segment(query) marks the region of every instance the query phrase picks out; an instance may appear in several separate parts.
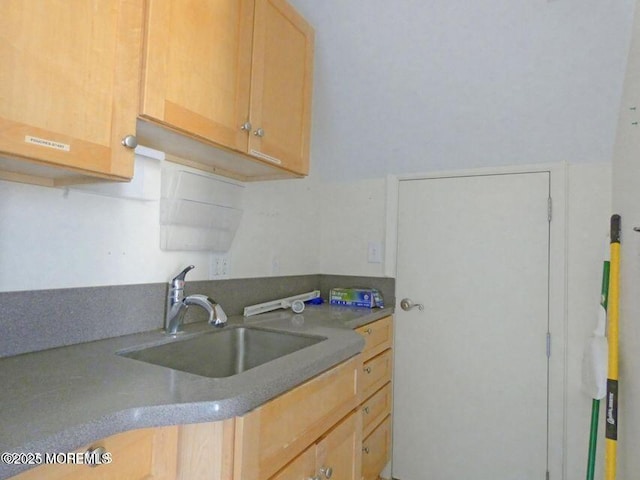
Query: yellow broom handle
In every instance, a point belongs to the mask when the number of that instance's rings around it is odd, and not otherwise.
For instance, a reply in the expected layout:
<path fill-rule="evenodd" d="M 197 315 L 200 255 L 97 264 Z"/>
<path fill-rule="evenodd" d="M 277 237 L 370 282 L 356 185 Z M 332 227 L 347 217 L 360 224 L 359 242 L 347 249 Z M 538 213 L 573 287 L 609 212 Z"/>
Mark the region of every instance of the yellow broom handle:
<path fill-rule="evenodd" d="M 619 351 L 619 277 L 620 265 L 620 215 L 612 215 L 611 220 L 610 269 L 608 314 L 608 344 L 609 348 L 608 359 L 608 372 L 606 406 L 605 464 L 605 480 L 616 480 L 618 409 Z"/>

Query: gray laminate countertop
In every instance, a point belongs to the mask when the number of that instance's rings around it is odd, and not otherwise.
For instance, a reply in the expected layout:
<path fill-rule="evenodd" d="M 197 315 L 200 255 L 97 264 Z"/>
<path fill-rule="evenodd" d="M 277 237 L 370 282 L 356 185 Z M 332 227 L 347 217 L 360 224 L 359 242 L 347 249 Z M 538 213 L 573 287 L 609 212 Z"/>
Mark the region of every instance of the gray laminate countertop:
<path fill-rule="evenodd" d="M 392 308 L 368 309 L 322 305 L 307 307 L 301 315 L 282 310 L 246 318 L 239 316 L 229 318 L 229 326 L 239 325 L 322 336 L 326 340 L 236 375 L 224 378 L 207 378 L 119 356 L 116 352 L 168 341 L 168 337 L 159 331 L 130 335 L 0 359 L 0 452 L 31 453 L 70 452 L 83 445 L 120 432 L 139 428 L 216 421 L 241 415 L 314 376 L 360 352 L 364 345 L 363 339 L 351 329 L 392 314 Z M 5 479 L 27 468 L 21 465 L 8 465 L 0 461 L 0 479 Z M 213 328 L 206 323 L 186 325 L 184 338 L 209 331 Z"/>

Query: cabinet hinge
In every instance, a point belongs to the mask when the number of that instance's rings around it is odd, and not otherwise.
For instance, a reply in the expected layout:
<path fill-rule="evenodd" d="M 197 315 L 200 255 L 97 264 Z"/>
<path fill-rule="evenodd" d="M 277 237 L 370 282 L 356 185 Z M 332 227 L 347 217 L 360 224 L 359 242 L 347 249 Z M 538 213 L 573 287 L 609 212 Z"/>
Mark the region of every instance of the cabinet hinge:
<path fill-rule="evenodd" d="M 548 221 L 550 222 L 552 219 L 552 198 L 550 197 L 548 197 Z"/>
<path fill-rule="evenodd" d="M 551 336 L 550 332 L 547 332 L 546 337 L 546 352 L 547 358 L 550 358 L 551 352 Z"/>

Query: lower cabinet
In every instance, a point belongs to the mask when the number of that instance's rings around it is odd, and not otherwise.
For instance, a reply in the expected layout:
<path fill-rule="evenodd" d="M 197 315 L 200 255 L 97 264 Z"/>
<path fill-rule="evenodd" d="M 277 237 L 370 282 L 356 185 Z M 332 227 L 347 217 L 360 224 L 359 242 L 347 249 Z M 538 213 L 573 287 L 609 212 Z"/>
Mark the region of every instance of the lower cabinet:
<path fill-rule="evenodd" d="M 391 417 L 389 414 L 382 423 L 377 426 L 362 442 L 362 476 L 363 480 L 377 480 L 380 474 L 390 459 L 391 439 Z"/>
<path fill-rule="evenodd" d="M 271 478 L 292 461 L 296 464 L 291 468 L 303 468 L 296 463 L 300 454 L 310 448 L 317 449 L 316 459 L 321 463 L 331 459 L 335 449 L 325 447 L 334 443 L 330 440 L 326 444 L 318 443 L 339 422 L 357 408 L 360 400 L 359 380 L 362 367 L 361 355 L 359 355 L 272 400 L 243 416 L 236 419 L 234 462 L 234 480 L 265 480 Z M 360 453 L 352 452 L 350 457 L 352 462 L 360 458 Z M 361 441 L 361 426 L 352 438 Z M 357 419 L 353 425 L 361 425 L 361 419 Z M 349 479 L 358 477 L 344 476 L 339 478 Z M 347 431 L 343 425 L 341 432 Z"/>
<path fill-rule="evenodd" d="M 70 458 L 55 458 L 56 462 L 70 462 L 65 464 L 52 464 L 41 465 L 11 478 L 17 480 L 103 480 L 107 479 L 146 480 L 174 480 L 176 476 L 176 467 L 178 456 L 178 425 L 169 427 L 153 428 L 129 431 L 106 438 L 78 451 Z M 92 460 L 96 461 L 100 458 L 98 464 L 91 465 Z"/>
<path fill-rule="evenodd" d="M 392 369 L 393 336 L 392 317 L 389 316 L 360 327 L 355 330 L 365 338 L 365 347 L 362 353 L 363 359 L 363 379 L 361 383 L 362 401 L 360 410 L 363 420 L 362 462 L 362 480 L 377 480 L 379 476 L 391 458 Z"/>
<path fill-rule="evenodd" d="M 389 382 L 385 386 L 369 398 L 363 401 L 361 410 L 363 418 L 363 437 L 368 437 L 375 428 L 390 414 L 392 406 L 392 388 Z"/>
<path fill-rule="evenodd" d="M 270 480 L 322 480 L 331 478 L 337 480 L 361 480 L 361 462 L 360 458 L 361 452 L 361 417 L 357 412 L 353 412 L 317 442 L 308 448 L 274 476 Z"/>
<path fill-rule="evenodd" d="M 73 464 L 51 464 L 39 466 L 15 476 L 14 480 L 249 480 L 362 480 L 362 466 L 363 417 L 360 411 L 360 379 L 362 368 L 362 355 L 358 355 L 290 390 L 242 416 L 216 422 L 133 430 L 112 436 L 94 443 L 79 451 L 74 458 L 83 459 Z M 94 468 L 86 462 L 104 452 L 109 454 Z"/>
<path fill-rule="evenodd" d="M 179 426 L 176 472 L 175 476 L 176 480 L 193 480 L 197 479 L 218 480 L 231 480 L 233 476 L 235 418 L 222 421 Z"/>

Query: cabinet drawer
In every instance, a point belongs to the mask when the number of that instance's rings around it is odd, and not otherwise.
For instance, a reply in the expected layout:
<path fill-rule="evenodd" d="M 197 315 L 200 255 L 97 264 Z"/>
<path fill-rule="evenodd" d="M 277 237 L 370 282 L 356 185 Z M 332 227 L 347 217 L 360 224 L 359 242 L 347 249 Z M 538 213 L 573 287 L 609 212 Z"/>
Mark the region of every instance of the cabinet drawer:
<path fill-rule="evenodd" d="M 270 480 L 310 479 L 316 474 L 316 445 L 312 445 L 273 477 Z"/>
<path fill-rule="evenodd" d="M 390 316 L 357 328 L 356 331 L 364 337 L 365 341 L 365 346 L 362 353 L 364 362 L 392 346 L 392 339 L 393 335 L 392 326 L 392 317 Z"/>
<path fill-rule="evenodd" d="M 363 480 L 377 480 L 379 475 L 390 459 L 391 433 L 391 417 L 387 416 L 385 420 L 363 441 L 362 468 L 362 472 Z"/>
<path fill-rule="evenodd" d="M 358 377 L 362 367 L 361 356 L 359 355 L 347 361 L 265 404 L 242 417 L 238 417 L 236 423 L 236 442 L 234 478 L 238 480 L 262 480 L 268 478 L 310 445 L 333 425 L 359 405 Z"/>
<path fill-rule="evenodd" d="M 392 388 L 391 383 L 387 383 L 383 388 L 379 390 L 363 402 L 361 410 L 363 419 L 363 436 L 367 437 L 371 432 L 385 417 L 391 413 L 392 401 Z"/>
<path fill-rule="evenodd" d="M 79 451 L 86 452 L 89 448 L 104 447 L 111 456 L 111 463 L 100 465 L 94 468 L 84 464 L 49 464 L 36 467 L 11 478 L 11 480 L 37 480 L 50 479 L 83 480 L 123 479 L 136 480 L 174 480 L 176 476 L 176 463 L 178 439 L 178 426 L 165 427 L 134 430 L 115 435 L 96 442 Z"/>
<path fill-rule="evenodd" d="M 362 398 L 368 398 L 385 384 L 391 380 L 392 364 L 392 350 L 386 350 L 381 354 L 365 362 L 363 366 L 362 385 Z"/>

